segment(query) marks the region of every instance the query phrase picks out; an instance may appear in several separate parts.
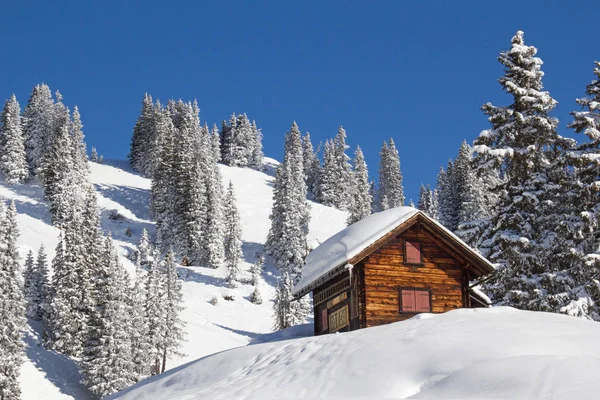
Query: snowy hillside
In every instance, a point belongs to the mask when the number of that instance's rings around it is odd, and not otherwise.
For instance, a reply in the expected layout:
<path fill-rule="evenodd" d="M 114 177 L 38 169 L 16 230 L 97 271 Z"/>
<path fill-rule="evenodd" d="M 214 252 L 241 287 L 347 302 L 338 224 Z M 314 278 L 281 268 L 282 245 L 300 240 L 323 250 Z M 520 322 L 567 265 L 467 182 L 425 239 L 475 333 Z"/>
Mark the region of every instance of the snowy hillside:
<path fill-rule="evenodd" d="M 254 345 L 228 351 L 202 359 L 147 380 L 111 398 L 122 400 L 145 399 L 199 399 L 358 398 L 464 399 L 598 399 L 600 364 L 600 327 L 597 323 L 556 314 L 529 312 L 503 307 L 490 309 L 461 309 L 442 314 L 421 314 L 407 321 L 346 333 Z"/>
<path fill-rule="evenodd" d="M 180 274 L 184 280 L 183 288 L 185 309 L 181 316 L 187 324 L 187 340 L 182 350 L 187 356 L 167 362 L 168 369 L 201 357 L 234 347 L 247 345 L 256 335 L 272 331 L 272 302 L 267 300 L 272 298 L 276 281 L 273 266 L 266 265 L 262 290 L 263 305 L 253 305 L 248 299 L 252 292 L 251 285 L 243 285 L 233 290 L 224 285 L 225 270 L 215 270 L 199 267 L 181 267 Z M 131 273 L 135 267 L 125 256 L 134 250 L 143 228 L 153 232 L 153 224 L 149 215 L 150 181 L 131 172 L 126 162 L 116 161 L 103 164 L 90 163 L 92 171 L 91 177 L 98 193 L 103 229 L 112 232 L 115 243 L 121 247 L 122 260 Z M 241 218 L 244 262 L 240 269 L 246 272 L 255 260 L 255 252 L 262 250 L 270 226 L 269 215 L 271 210 L 274 160 L 264 159 L 268 169 L 265 173 L 220 165 L 224 186 L 231 180 L 235 186 Z M 88 397 L 83 387 L 75 364 L 70 359 L 39 346 L 39 326 L 34 324 L 27 334 L 27 358 L 22 368 L 21 383 L 24 399 L 49 399 L 70 398 L 83 399 Z M 35 251 L 43 241 L 51 260 L 58 238 L 58 230 L 52 227 L 47 205 L 43 200 L 43 188 L 33 184 L 9 186 L 0 183 L 0 196 L 16 202 L 20 230 L 19 247 L 22 259 L 30 249 Z M 346 213 L 313 202 L 309 238 L 309 243 L 318 244 L 345 226 Z M 232 295 L 236 300 L 228 302 L 222 298 L 224 294 Z M 214 296 L 219 300 L 215 306 L 209 302 Z M 129 227 L 132 236 L 126 235 Z"/>

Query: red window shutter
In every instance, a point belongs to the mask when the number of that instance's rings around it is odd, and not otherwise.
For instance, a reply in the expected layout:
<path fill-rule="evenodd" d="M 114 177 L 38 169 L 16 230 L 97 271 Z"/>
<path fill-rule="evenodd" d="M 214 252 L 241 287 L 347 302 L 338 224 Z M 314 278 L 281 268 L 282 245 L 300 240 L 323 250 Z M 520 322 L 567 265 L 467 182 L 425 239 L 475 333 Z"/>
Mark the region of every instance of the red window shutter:
<path fill-rule="evenodd" d="M 405 241 L 406 263 L 409 264 L 421 264 L 421 257 L 420 242 L 413 242 Z"/>
<path fill-rule="evenodd" d="M 402 304 L 402 312 L 416 312 L 415 295 L 415 291 L 413 290 L 402 290 L 401 292 L 402 300 L 401 298 Z"/>
<path fill-rule="evenodd" d="M 321 312 L 321 325 L 322 331 L 328 329 L 328 316 L 327 309 L 323 309 Z"/>
<path fill-rule="evenodd" d="M 415 291 L 416 303 L 416 312 L 430 312 L 430 294 L 428 291 L 424 291 L 418 290 L 420 291 Z"/>

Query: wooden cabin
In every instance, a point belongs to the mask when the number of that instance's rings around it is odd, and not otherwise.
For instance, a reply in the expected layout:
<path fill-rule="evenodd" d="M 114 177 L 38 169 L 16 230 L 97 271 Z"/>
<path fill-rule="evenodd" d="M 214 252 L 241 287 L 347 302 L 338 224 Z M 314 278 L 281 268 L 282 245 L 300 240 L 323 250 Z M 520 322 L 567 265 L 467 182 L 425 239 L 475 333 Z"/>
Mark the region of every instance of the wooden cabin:
<path fill-rule="evenodd" d="M 310 253 L 306 259 L 302 275 L 292 294 L 297 298 L 313 292 L 314 322 L 315 335 L 353 330 L 405 320 L 421 312 L 440 313 L 459 308 L 488 307 L 490 303 L 484 293 L 472 288 L 495 272 L 492 264 L 437 222 L 413 207 L 400 207 L 374 214 L 348 227 L 330 238 Z"/>

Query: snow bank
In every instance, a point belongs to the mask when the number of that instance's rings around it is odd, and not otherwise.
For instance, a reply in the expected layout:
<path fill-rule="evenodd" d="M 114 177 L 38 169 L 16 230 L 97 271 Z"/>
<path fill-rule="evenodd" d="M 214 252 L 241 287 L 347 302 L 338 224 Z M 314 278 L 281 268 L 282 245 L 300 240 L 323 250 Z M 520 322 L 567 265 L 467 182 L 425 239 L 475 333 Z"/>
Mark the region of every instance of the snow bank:
<path fill-rule="evenodd" d="M 201 359 L 143 382 L 116 395 L 110 399 L 226 399 L 325 398 L 508 399 L 542 398 L 547 399 L 593 399 L 598 398 L 600 366 L 600 324 L 562 315 L 522 311 L 501 307 L 488 309 L 461 309 L 442 314 L 421 314 L 407 321 L 352 332 L 253 345 L 227 351 Z"/>

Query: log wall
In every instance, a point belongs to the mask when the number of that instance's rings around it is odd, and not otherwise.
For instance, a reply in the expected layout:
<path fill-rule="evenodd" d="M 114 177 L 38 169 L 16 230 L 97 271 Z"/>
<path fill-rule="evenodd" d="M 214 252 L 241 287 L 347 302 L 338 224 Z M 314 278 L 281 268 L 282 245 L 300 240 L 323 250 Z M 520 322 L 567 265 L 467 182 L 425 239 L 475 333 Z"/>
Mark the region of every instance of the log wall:
<path fill-rule="evenodd" d="M 463 263 L 445 251 L 442 244 L 422 227 L 416 224 L 390 240 L 383 246 L 365 259 L 363 268 L 364 302 L 363 316 L 361 326 L 375 326 L 403 320 L 413 317 L 414 313 L 400 313 L 399 288 L 429 289 L 431 293 L 431 312 L 438 313 L 469 306 L 467 291 L 467 279 Z M 421 243 L 422 264 L 418 266 L 404 264 L 404 239 Z"/>

